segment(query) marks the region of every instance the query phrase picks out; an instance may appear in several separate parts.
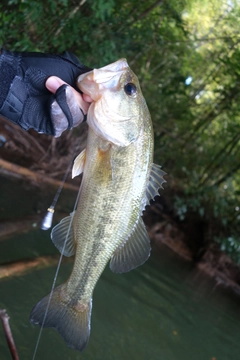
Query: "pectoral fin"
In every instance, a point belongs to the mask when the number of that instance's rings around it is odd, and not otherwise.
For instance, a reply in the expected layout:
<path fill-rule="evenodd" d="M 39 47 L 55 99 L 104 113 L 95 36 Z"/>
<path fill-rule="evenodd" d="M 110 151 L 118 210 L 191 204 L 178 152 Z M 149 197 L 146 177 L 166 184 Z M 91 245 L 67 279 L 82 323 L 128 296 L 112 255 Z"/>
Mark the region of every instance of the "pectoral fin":
<path fill-rule="evenodd" d="M 161 166 L 154 164 L 152 164 L 152 168 L 150 173 L 149 182 L 146 191 L 146 205 L 149 205 L 152 198 L 153 200 L 155 196 L 159 195 L 158 189 L 160 188 L 164 188 L 162 186 L 162 184 L 167 181 L 164 179 L 164 175 L 166 174 L 162 169 L 161 171 Z"/>
<path fill-rule="evenodd" d="M 110 269 L 116 273 L 120 273 L 127 272 L 143 264 L 147 260 L 150 255 L 151 250 L 149 237 L 142 219 L 141 216 L 136 226 L 128 239 L 124 244 L 119 247 L 113 255 L 110 262 Z"/>
<path fill-rule="evenodd" d="M 72 225 L 73 217 L 75 212 L 73 212 L 69 216 L 62 219 L 59 224 L 58 224 L 52 229 L 51 234 L 51 238 L 54 244 L 58 249 L 64 256 L 69 257 L 75 254 L 75 250 L 74 237 Z"/>
<path fill-rule="evenodd" d="M 74 161 L 74 163 L 72 171 L 72 178 L 73 178 L 79 175 L 83 172 L 85 162 L 86 154 L 86 149 L 84 149 L 76 158 Z"/>

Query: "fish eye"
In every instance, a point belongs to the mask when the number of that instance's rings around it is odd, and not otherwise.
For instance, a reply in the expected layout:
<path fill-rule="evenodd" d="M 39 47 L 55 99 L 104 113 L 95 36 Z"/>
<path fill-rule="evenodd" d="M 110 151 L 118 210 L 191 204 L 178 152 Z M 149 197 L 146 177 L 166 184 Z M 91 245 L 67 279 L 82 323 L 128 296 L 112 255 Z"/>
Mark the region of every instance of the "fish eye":
<path fill-rule="evenodd" d="M 136 94 L 137 90 L 136 85 L 135 85 L 132 83 L 127 83 L 124 87 L 124 89 L 125 93 L 129 96 L 131 96 L 135 94 Z"/>

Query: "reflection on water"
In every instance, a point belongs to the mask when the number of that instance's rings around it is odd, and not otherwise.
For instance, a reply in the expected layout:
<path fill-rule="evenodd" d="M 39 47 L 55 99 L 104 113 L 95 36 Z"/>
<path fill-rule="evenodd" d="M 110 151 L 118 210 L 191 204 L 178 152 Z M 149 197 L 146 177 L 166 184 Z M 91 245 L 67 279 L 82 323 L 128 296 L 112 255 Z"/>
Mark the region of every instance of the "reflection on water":
<path fill-rule="evenodd" d="M 216 287 L 215 283 L 202 275 L 189 264 L 181 260 L 162 245 L 151 257 L 147 263 L 137 269 L 122 275 L 113 274 L 107 267 L 98 283 L 93 298 L 92 330 L 89 344 L 85 351 L 81 354 L 67 347 L 57 332 L 51 329 L 44 329 L 37 354 L 36 359 L 93 360 L 103 359 L 108 360 L 126 359 L 149 360 L 235 360 L 239 359 L 240 345 L 240 326 L 239 297 L 221 288 Z M 32 308 L 41 297 L 49 293 L 55 272 L 54 267 L 33 272 L 25 276 L 6 280 L 0 282 L 0 307 L 6 308 L 11 318 L 12 330 L 21 360 L 31 359 L 39 332 L 39 327 L 29 324 L 29 314 Z M 5 242 L 0 243 L 0 262 L 7 260 L 47 254 L 56 252 L 50 241 L 49 234 L 37 230 L 19 237 L 15 237 Z M 6 360 L 11 359 L 2 330 L 0 326 L 0 359 Z M 58 283 L 63 282 L 71 270 L 71 264 L 66 264 L 61 267 Z"/>

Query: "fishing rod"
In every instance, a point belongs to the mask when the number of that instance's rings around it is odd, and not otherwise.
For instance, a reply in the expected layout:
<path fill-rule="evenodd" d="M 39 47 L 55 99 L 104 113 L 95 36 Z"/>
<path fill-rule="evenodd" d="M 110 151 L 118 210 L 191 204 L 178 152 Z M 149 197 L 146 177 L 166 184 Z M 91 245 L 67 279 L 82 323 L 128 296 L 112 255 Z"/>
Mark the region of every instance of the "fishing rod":
<path fill-rule="evenodd" d="M 73 162 L 73 160 L 72 160 L 69 165 L 66 171 L 59 187 L 54 197 L 53 201 L 51 205 L 47 210 L 47 212 L 45 216 L 42 221 L 41 225 L 41 229 L 43 230 L 47 230 L 52 227 L 53 215 L 54 215 L 55 207 L 61 192 L 68 175 Z M 75 155 L 73 158 L 74 159 Z"/>

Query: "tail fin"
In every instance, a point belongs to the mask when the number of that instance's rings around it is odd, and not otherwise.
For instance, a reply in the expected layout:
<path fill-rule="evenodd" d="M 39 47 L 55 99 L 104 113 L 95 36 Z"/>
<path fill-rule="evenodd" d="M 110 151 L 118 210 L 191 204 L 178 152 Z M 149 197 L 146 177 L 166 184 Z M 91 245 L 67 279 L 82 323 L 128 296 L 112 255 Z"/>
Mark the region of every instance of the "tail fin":
<path fill-rule="evenodd" d="M 59 285 L 53 292 L 47 314 L 45 315 L 49 300 L 49 295 L 43 298 L 33 309 L 30 315 L 30 321 L 34 324 L 43 325 L 45 327 L 51 327 L 56 329 L 64 339 L 68 346 L 77 350 L 82 351 L 84 350 L 88 343 L 90 334 L 90 324 L 92 304 L 92 299 L 87 303 L 80 303 L 71 301 L 64 301 L 64 291 L 63 289 L 64 285 Z"/>

